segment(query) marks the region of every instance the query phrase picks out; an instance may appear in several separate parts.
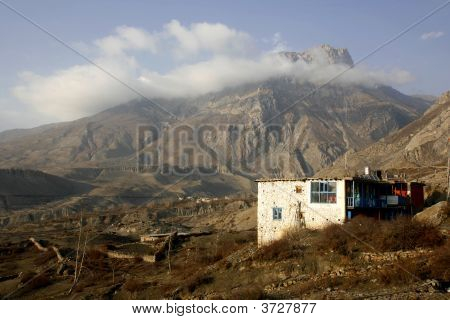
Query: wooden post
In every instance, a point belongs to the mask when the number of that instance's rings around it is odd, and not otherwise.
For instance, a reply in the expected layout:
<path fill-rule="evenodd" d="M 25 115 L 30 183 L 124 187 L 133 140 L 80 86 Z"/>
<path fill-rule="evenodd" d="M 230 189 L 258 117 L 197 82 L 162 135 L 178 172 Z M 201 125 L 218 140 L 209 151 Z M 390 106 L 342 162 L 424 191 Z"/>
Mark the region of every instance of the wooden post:
<path fill-rule="evenodd" d="M 73 286 L 74 286 L 77 280 L 78 262 L 79 252 L 81 240 L 82 228 L 82 221 L 83 211 L 81 211 L 80 216 L 80 225 L 78 241 L 76 255 L 75 267 L 74 276 L 74 281 Z"/>
<path fill-rule="evenodd" d="M 171 272 L 171 259 L 170 254 L 172 239 L 172 235 L 169 236 L 168 249 L 168 261 L 169 275 Z"/>

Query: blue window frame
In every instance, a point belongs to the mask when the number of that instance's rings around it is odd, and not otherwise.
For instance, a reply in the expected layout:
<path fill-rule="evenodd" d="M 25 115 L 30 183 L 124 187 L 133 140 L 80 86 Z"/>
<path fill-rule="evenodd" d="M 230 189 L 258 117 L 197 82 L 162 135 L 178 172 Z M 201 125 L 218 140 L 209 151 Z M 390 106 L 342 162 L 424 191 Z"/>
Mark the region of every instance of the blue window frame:
<path fill-rule="evenodd" d="M 282 208 L 278 207 L 274 207 L 273 210 L 273 220 L 281 220 L 282 218 Z"/>

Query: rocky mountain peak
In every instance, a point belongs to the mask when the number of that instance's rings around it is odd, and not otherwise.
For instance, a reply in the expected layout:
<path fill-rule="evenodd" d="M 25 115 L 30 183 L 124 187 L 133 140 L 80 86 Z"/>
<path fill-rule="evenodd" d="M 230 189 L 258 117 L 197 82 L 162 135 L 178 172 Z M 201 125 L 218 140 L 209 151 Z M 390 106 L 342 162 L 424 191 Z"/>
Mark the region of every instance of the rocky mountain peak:
<path fill-rule="evenodd" d="M 327 44 L 322 45 L 309 49 L 303 52 L 280 52 L 280 55 L 294 62 L 301 60 L 309 64 L 311 63 L 328 64 L 342 64 L 350 66 L 353 66 L 353 60 L 351 56 L 346 48 L 335 48 Z"/>

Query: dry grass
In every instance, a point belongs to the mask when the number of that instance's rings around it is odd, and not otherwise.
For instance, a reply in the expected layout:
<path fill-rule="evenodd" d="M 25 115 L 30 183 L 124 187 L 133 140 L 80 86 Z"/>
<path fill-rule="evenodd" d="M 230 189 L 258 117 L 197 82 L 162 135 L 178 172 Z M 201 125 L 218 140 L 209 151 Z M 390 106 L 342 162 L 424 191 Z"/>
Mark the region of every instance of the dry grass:
<path fill-rule="evenodd" d="M 414 221 L 408 217 L 402 217 L 392 221 L 379 221 L 368 218 L 356 218 L 348 223 L 343 225 L 331 225 L 325 228 L 320 234 L 317 244 L 318 248 L 332 250 L 347 256 L 351 256 L 356 253 L 373 249 L 385 252 L 389 251 L 410 250 L 421 247 L 436 247 L 440 245 L 444 242 L 444 238 L 439 229 L 433 226 Z"/>
<path fill-rule="evenodd" d="M 214 278 L 212 275 L 208 274 L 199 273 L 194 275 L 187 279 L 186 280 L 185 286 L 189 292 L 189 293 L 193 293 L 199 286 L 210 284 L 214 282 Z"/>
<path fill-rule="evenodd" d="M 131 293 L 141 291 L 145 289 L 145 282 L 144 282 L 141 280 L 134 278 L 130 278 L 124 283 L 123 288 L 125 290 Z"/>
<path fill-rule="evenodd" d="M 35 259 L 34 258 L 34 263 L 39 266 L 47 263 L 51 261 L 54 262 L 56 261 L 56 253 L 52 250 L 48 250 L 50 251 L 43 252 L 39 252 Z"/>
<path fill-rule="evenodd" d="M 98 272 L 107 271 L 109 272 L 109 269 L 107 257 L 105 253 L 101 251 L 93 249 L 91 249 L 86 251 L 84 261 L 84 266 L 94 272 Z"/>
<path fill-rule="evenodd" d="M 403 259 L 398 261 L 391 267 L 380 270 L 377 274 L 377 278 L 385 285 L 394 284 L 400 284 L 411 283 L 419 280 L 434 279 L 445 282 L 450 281 L 450 244 L 447 240 L 446 244 L 436 248 L 429 257 L 425 256 L 415 258 Z"/>
<path fill-rule="evenodd" d="M 257 260 L 261 260 L 282 261 L 288 259 L 295 258 L 299 258 L 303 256 L 304 245 L 300 243 L 292 241 L 289 238 L 285 237 L 279 240 L 274 241 L 268 245 L 261 248 L 257 253 L 254 258 Z"/>
<path fill-rule="evenodd" d="M 398 262 L 391 266 L 386 266 L 382 269 L 377 272 L 376 277 L 383 285 L 402 285 L 412 283 L 417 281 L 424 280 L 428 278 L 430 274 L 430 270 L 427 264 L 425 259 L 403 259 L 398 261 Z"/>
<path fill-rule="evenodd" d="M 243 287 L 238 288 L 232 291 L 228 299 L 233 300 L 261 300 L 267 298 L 266 294 L 262 288 L 256 285 L 255 286 Z"/>
<path fill-rule="evenodd" d="M 373 239 L 374 243 L 379 250 L 386 251 L 409 250 L 421 247 L 435 247 L 443 244 L 445 238 L 440 232 L 438 228 L 433 226 L 414 221 L 412 219 L 404 217 L 395 220 L 391 222 L 381 224 L 380 234 Z"/>
<path fill-rule="evenodd" d="M 304 258 L 306 249 L 311 243 L 313 236 L 314 238 L 317 232 L 305 229 L 292 229 L 286 233 L 283 238 L 272 242 L 272 243 L 259 249 L 254 258 L 254 259 L 258 260 L 262 260 L 281 261 L 288 259 L 295 258 Z"/>
<path fill-rule="evenodd" d="M 430 271 L 432 278 L 447 282 L 450 282 L 450 241 L 447 240 L 446 244 L 438 248 L 434 251 L 429 259 L 429 265 Z"/>
<path fill-rule="evenodd" d="M 190 247 L 191 253 L 189 259 L 189 263 L 190 267 L 196 269 L 213 264 L 224 259 L 232 253 L 237 251 L 246 245 L 254 241 L 255 236 L 251 233 L 233 234 L 235 233 L 222 233 L 220 234 L 212 235 L 205 238 L 196 238 L 191 248 Z M 185 268 L 185 265 L 180 267 Z"/>
<path fill-rule="evenodd" d="M 51 284 L 51 280 L 50 276 L 44 273 L 42 274 L 38 274 L 34 272 L 27 272 L 22 275 L 22 276 L 20 280 L 22 285 L 26 285 L 26 288 L 28 291 L 37 289 L 45 287 Z"/>

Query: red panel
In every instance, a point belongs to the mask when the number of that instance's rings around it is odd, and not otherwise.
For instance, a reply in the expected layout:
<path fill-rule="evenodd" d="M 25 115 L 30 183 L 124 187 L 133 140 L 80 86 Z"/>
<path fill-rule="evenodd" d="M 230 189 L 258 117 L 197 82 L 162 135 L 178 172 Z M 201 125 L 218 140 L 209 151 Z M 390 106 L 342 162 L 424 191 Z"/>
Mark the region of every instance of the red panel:
<path fill-rule="evenodd" d="M 424 205 L 424 193 L 423 184 L 411 183 L 411 203 L 416 210 L 420 210 L 423 209 Z"/>
<path fill-rule="evenodd" d="M 405 183 L 395 183 L 394 188 L 394 195 L 396 195 L 402 197 L 407 197 L 407 184 Z"/>

